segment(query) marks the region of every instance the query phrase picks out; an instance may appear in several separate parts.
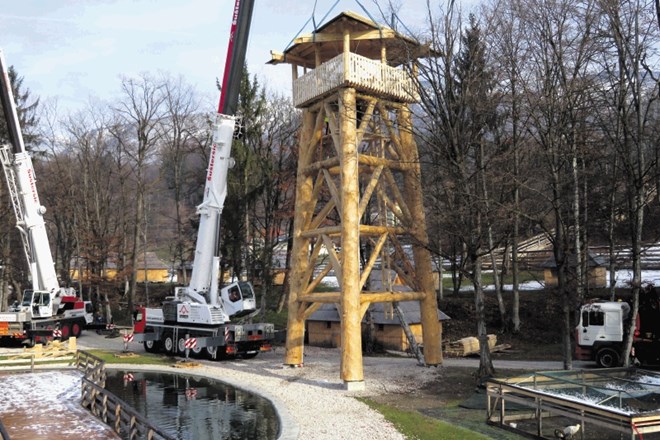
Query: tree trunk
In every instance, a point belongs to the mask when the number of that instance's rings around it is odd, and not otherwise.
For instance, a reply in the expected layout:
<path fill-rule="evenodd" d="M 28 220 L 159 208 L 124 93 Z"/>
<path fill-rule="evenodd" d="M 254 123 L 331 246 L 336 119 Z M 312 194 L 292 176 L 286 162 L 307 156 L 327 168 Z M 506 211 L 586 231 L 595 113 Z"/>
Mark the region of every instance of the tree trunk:
<path fill-rule="evenodd" d="M 485 380 L 494 376 L 495 372 L 492 362 L 491 354 L 488 344 L 488 339 L 485 318 L 484 294 L 482 284 L 481 257 L 473 257 L 473 279 L 475 307 L 477 322 L 477 335 L 479 342 L 480 361 L 477 373 L 477 377 L 480 383 L 483 383 Z"/>

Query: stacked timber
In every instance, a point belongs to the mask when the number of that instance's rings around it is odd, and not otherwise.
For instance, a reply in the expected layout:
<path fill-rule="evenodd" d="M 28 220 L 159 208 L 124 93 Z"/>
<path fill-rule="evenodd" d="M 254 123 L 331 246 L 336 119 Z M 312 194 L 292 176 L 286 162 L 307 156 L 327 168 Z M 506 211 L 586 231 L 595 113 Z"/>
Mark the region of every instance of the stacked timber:
<path fill-rule="evenodd" d="M 452 342 L 446 343 L 443 349 L 444 354 L 448 356 L 454 356 L 461 357 L 475 354 L 479 354 L 479 341 L 477 337 L 470 336 L 472 337 L 466 337 Z M 492 352 L 497 342 L 497 336 L 494 334 L 487 335 L 489 348 Z"/>

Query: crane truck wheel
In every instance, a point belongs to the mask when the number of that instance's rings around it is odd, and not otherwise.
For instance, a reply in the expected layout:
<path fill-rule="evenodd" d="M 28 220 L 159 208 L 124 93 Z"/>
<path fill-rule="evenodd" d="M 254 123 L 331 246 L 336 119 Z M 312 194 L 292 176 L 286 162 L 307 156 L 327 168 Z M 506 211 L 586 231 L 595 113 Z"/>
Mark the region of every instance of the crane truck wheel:
<path fill-rule="evenodd" d="M 144 341 L 144 343 L 143 344 L 146 352 L 153 353 L 158 352 L 160 349 L 160 345 L 159 341 L 147 340 L 149 341 Z"/>
<path fill-rule="evenodd" d="M 68 324 L 63 324 L 61 328 L 61 340 L 63 341 L 68 339 L 71 335 L 71 330 Z"/>
<path fill-rule="evenodd" d="M 191 349 L 192 356 L 196 358 L 202 358 L 204 357 L 203 348 L 198 346 L 195 346 L 195 347 Z"/>
<path fill-rule="evenodd" d="M 210 360 L 215 360 L 217 356 L 217 350 L 218 352 L 217 346 L 208 346 L 203 349 L 203 355 Z"/>
<path fill-rule="evenodd" d="M 618 351 L 611 347 L 605 347 L 597 351 L 596 358 L 597 365 L 601 367 L 606 368 L 618 367 L 620 364 L 620 357 Z"/>
<path fill-rule="evenodd" d="M 178 339 L 177 346 L 177 352 L 181 354 L 185 354 L 185 349 L 186 351 L 185 345 L 186 339 L 185 337 L 181 337 Z"/>
<path fill-rule="evenodd" d="M 163 346 L 166 353 L 166 354 L 170 355 L 174 355 L 176 351 L 176 345 L 172 333 L 167 333 L 164 335 L 163 342 Z"/>
<path fill-rule="evenodd" d="M 76 338 L 80 337 L 80 336 L 82 332 L 82 326 L 80 322 L 77 321 L 72 323 L 71 328 L 71 336 Z"/>

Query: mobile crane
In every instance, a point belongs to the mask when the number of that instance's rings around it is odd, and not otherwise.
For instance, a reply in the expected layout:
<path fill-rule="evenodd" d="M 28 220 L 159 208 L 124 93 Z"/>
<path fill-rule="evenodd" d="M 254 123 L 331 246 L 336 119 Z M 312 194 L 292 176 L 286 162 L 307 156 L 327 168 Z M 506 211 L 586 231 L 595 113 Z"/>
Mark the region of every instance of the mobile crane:
<path fill-rule="evenodd" d="M 92 321 L 92 304 L 81 300 L 72 288 L 61 287 L 58 281 L 48 239 L 44 216 L 46 209 L 40 203 L 36 185 L 36 180 L 31 158 L 25 147 L 9 77 L 3 53 L 0 48 L 0 99 L 8 130 L 9 144 L 0 145 L 0 160 L 2 164 L 9 194 L 16 218 L 16 225 L 20 233 L 23 250 L 29 266 L 32 288 L 24 290 L 21 302 L 16 301 L 7 311 L 0 313 L 0 342 L 9 339 L 19 339 L 29 345 L 53 336 L 53 331 L 58 330 L 62 340 L 72 336 L 79 337 L 84 327 Z"/>
<path fill-rule="evenodd" d="M 161 308 L 137 307 L 134 328 L 134 340 L 143 343 L 146 351 L 151 352 L 162 350 L 171 355 L 187 353 L 187 347 L 196 355 L 216 359 L 227 356 L 255 357 L 259 352 L 270 350 L 274 334 L 274 325 L 267 323 L 245 324 L 231 324 L 230 319 L 248 315 L 256 311 L 256 301 L 252 285 L 247 282 L 234 282 L 221 288 L 219 284 L 221 215 L 227 192 L 228 171 L 233 162 L 230 153 L 237 121 L 235 114 L 238 100 L 238 93 L 245 56 L 254 0 L 235 0 L 226 62 L 218 111 L 214 125 L 212 143 L 202 203 L 196 208 L 200 218 L 190 285 L 176 288 L 173 299 L 165 301 Z"/>

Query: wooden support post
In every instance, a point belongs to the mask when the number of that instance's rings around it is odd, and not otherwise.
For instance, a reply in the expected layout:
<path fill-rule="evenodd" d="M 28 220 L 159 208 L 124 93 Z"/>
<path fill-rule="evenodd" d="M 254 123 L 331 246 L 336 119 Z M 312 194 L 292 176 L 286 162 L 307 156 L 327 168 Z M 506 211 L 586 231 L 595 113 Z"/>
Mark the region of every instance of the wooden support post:
<path fill-rule="evenodd" d="M 341 239 L 342 253 L 342 265 L 341 284 L 342 288 L 341 303 L 341 339 L 342 349 L 341 378 L 350 389 L 364 388 L 364 381 L 362 359 L 360 297 L 359 227 L 360 223 L 359 212 L 359 178 L 358 155 L 356 140 L 356 99 L 355 90 L 351 88 L 345 88 L 340 91 L 339 107 L 341 148 L 341 201 L 342 223 Z"/>
<path fill-rule="evenodd" d="M 307 110 L 303 110 L 303 116 L 296 188 L 297 188 L 295 208 L 292 255 L 288 309 L 288 316 L 285 364 L 292 366 L 301 366 L 303 362 L 304 334 L 304 319 L 300 310 L 301 306 L 300 297 L 305 290 L 306 282 L 305 276 L 309 265 L 308 250 L 310 239 L 303 236 L 304 229 L 309 223 L 313 214 L 313 194 L 314 184 L 313 177 L 302 172 L 312 160 L 315 148 L 314 139 L 318 136 L 322 126 L 317 119 L 318 113 Z"/>
<path fill-rule="evenodd" d="M 412 219 L 411 232 L 417 243 L 413 245 L 413 253 L 415 261 L 415 271 L 419 288 L 427 294 L 420 302 L 420 307 L 424 348 L 424 356 L 426 365 L 437 365 L 442 363 L 441 341 L 442 331 L 437 310 L 438 305 L 435 290 L 431 260 L 429 252 L 421 246 L 428 243 L 421 185 L 421 172 L 417 147 L 413 137 L 411 112 L 407 106 L 401 106 L 399 113 L 400 138 L 402 149 L 401 153 L 404 161 L 415 166 L 404 173 L 404 192 Z"/>

